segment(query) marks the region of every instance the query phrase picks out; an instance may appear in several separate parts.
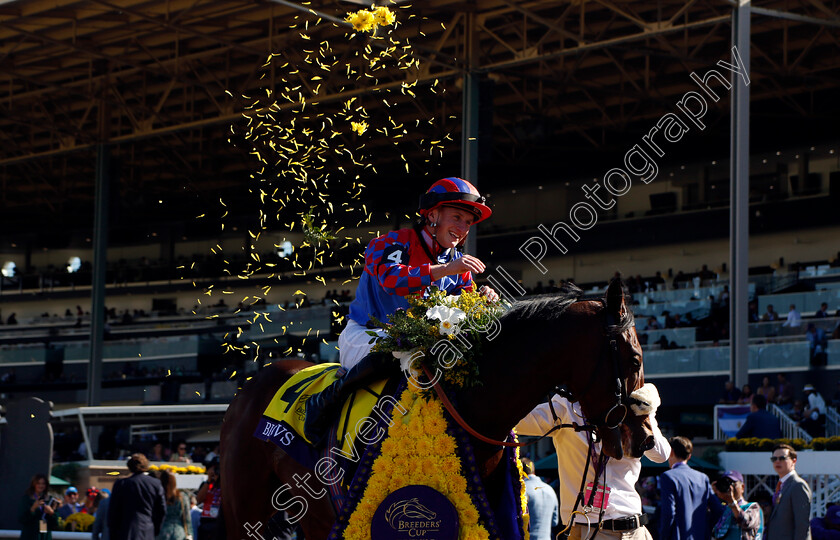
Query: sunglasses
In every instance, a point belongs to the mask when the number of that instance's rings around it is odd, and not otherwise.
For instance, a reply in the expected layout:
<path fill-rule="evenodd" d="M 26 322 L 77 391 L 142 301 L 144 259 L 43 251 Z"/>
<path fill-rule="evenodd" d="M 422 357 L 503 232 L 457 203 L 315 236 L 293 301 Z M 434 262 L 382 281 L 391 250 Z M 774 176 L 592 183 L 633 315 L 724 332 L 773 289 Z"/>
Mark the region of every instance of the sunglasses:
<path fill-rule="evenodd" d="M 771 462 L 782 461 L 789 459 L 789 456 L 773 456 L 769 458 Z"/>

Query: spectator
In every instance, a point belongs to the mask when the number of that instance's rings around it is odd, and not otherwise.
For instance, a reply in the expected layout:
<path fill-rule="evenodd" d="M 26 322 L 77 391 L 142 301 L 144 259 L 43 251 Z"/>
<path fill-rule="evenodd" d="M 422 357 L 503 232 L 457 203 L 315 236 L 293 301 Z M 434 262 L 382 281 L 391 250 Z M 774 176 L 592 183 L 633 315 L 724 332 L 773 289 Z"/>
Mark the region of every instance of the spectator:
<path fill-rule="evenodd" d="M 718 297 L 718 301 L 721 308 L 727 308 L 729 301 L 729 289 L 727 284 L 721 292 Z"/>
<path fill-rule="evenodd" d="M 801 324 L 801 315 L 796 309 L 795 304 L 791 304 L 786 320 L 781 326 L 791 328 L 798 328 Z"/>
<path fill-rule="evenodd" d="M 804 413 L 805 409 L 804 401 L 800 400 L 795 400 L 793 405 L 788 413 L 791 419 L 797 423 L 802 421 L 805 417 Z"/>
<path fill-rule="evenodd" d="M 149 469 L 149 460 L 142 454 L 133 454 L 129 459 L 127 465 L 132 475 L 117 481 L 113 488 L 108 516 L 108 525 L 111 535 L 117 540 L 152 540 L 159 532 L 166 510 L 165 496 L 160 481 L 145 474 Z"/>
<path fill-rule="evenodd" d="M 187 449 L 186 442 L 182 441 L 177 444 L 176 452 L 172 454 L 170 461 L 173 462 L 192 463 L 192 459 L 190 457 L 187 453 Z"/>
<path fill-rule="evenodd" d="M 828 340 L 825 331 L 821 328 L 817 328 L 814 323 L 809 323 L 807 327 L 806 338 L 809 342 L 810 358 L 811 365 L 826 365 L 827 361 L 827 354 Z"/>
<path fill-rule="evenodd" d="M 86 496 L 84 504 L 83 512 L 93 516 L 96 514 L 98 507 L 98 502 L 99 490 L 95 486 L 91 486 L 86 492 Z"/>
<path fill-rule="evenodd" d="M 772 304 L 768 304 L 765 314 L 761 318 L 761 322 L 770 322 L 778 320 L 778 313 L 775 312 Z"/>
<path fill-rule="evenodd" d="M 99 499 L 95 516 L 95 520 L 92 529 L 92 540 L 110 540 L 109 528 L 107 523 L 108 519 L 108 514 L 110 502 L 110 491 L 107 489 L 102 489 L 99 494 Z"/>
<path fill-rule="evenodd" d="M 160 474 L 160 481 L 165 493 L 166 501 L 166 513 L 162 523 L 160 533 L 156 536 L 156 540 L 184 540 L 187 536 L 192 534 L 192 530 L 189 514 L 189 500 L 186 495 L 177 489 L 175 476 L 164 469 Z"/>
<path fill-rule="evenodd" d="M 832 398 L 832 406 L 836 409 L 840 409 L 840 380 L 838 380 L 836 384 L 836 390 Z"/>
<path fill-rule="evenodd" d="M 159 442 L 155 442 L 153 445 L 148 458 L 149 460 L 154 462 L 159 461 L 166 461 L 163 451 L 163 445 Z"/>
<path fill-rule="evenodd" d="M 774 403 L 776 396 L 776 391 L 775 387 L 771 385 L 769 376 L 764 376 L 762 381 L 762 385 L 756 390 L 756 394 L 763 395 L 768 403 Z"/>
<path fill-rule="evenodd" d="M 840 505 L 832 504 L 826 510 L 826 515 L 823 517 L 815 517 L 810 522 L 811 531 L 813 540 L 840 540 Z"/>
<path fill-rule="evenodd" d="M 194 463 L 202 463 L 206 461 L 207 449 L 203 446 L 199 445 L 194 447 L 191 454 L 191 458 Z"/>
<path fill-rule="evenodd" d="M 221 497 L 220 474 L 218 469 L 219 465 L 217 461 L 212 461 L 207 466 L 206 472 L 207 476 L 207 480 L 201 484 L 196 495 L 197 499 L 203 502 L 202 510 L 199 527 L 199 536 L 205 540 L 214 538 L 216 533 L 217 522 L 221 506 Z"/>
<path fill-rule="evenodd" d="M 760 322 L 761 318 L 758 313 L 758 306 L 757 301 L 753 300 L 748 303 L 748 322 Z"/>
<path fill-rule="evenodd" d="M 693 446 L 688 438 L 678 436 L 669 439 L 671 451 L 668 461 L 670 469 L 659 476 L 661 496 L 660 514 L 660 538 L 666 540 L 704 539 L 708 537 L 707 509 L 712 496 L 712 492 L 708 477 L 704 474 L 690 468 L 687 463 L 692 454 Z"/>
<path fill-rule="evenodd" d="M 57 509 L 57 514 L 62 520 L 66 520 L 68 516 L 74 513 L 81 512 L 84 507 L 84 505 L 78 502 L 79 493 L 76 487 L 71 486 L 66 489 L 64 496 L 64 504 Z"/>
<path fill-rule="evenodd" d="M 220 444 L 216 444 L 211 452 L 206 455 L 204 461 L 206 463 L 216 461 L 219 459 Z"/>
<path fill-rule="evenodd" d="M 782 437 L 779 418 L 766 410 L 766 399 L 763 395 L 757 394 L 752 397 L 750 405 L 751 412 L 744 423 L 736 434 L 736 438 L 747 438 L 752 437 L 773 439 L 777 439 Z"/>
<path fill-rule="evenodd" d="M 761 540 L 764 528 L 764 520 L 763 513 L 759 504 L 755 502 L 747 502 L 744 498 L 744 484 L 742 475 L 737 471 L 729 471 L 725 472 L 712 486 L 718 499 L 726 506 L 712 529 L 712 538 L 730 540 Z"/>
<path fill-rule="evenodd" d="M 753 393 L 750 384 L 744 384 L 741 390 L 741 394 L 737 402 L 739 404 L 746 404 L 751 403 L 752 398 L 754 394 Z"/>
<path fill-rule="evenodd" d="M 195 495 L 190 495 L 190 518 L 193 540 L 198 540 L 198 532 L 202 510 L 198 507 L 197 503 L 197 499 Z"/>
<path fill-rule="evenodd" d="M 803 390 L 809 403 L 803 414 L 803 418 L 800 423 L 801 427 L 814 437 L 823 436 L 826 414 L 826 406 L 824 398 L 818 393 L 812 384 L 806 384 Z"/>
<path fill-rule="evenodd" d="M 43 474 L 36 474 L 32 479 L 20 502 L 18 513 L 18 520 L 21 525 L 20 540 L 52 540 L 52 531 L 58 530 L 58 517 L 55 511 L 58 503 L 51 504 L 50 497 L 48 493 L 49 485 L 47 476 Z M 43 529 L 45 534 L 40 533 Z"/>
<path fill-rule="evenodd" d="M 651 330 L 656 330 L 661 329 L 661 326 L 658 321 L 656 317 L 652 316 L 648 318 L 646 327 L 645 327 L 644 331 Z"/>
<path fill-rule="evenodd" d="M 724 404 L 736 404 L 740 396 L 740 392 L 734 385 L 733 381 L 727 380 L 725 383 L 724 387 L 719 403 Z"/>
<path fill-rule="evenodd" d="M 16 318 L 16 313 L 12 313 L 8 318 L 7 323 L 9 325 L 14 325 L 18 324 L 18 322 Z"/>
<path fill-rule="evenodd" d="M 559 523 L 558 506 L 558 497 L 552 488 L 535 475 L 533 462 L 527 458 L 521 458 L 523 469 L 527 476 L 525 482 L 529 520 L 530 538 L 534 540 L 552 540 L 552 527 L 556 527 Z"/>
<path fill-rule="evenodd" d="M 778 386 L 776 397 L 776 402 L 781 408 L 789 409 L 793 403 L 794 399 L 794 392 L 792 384 L 788 381 L 783 373 L 779 373 L 777 376 Z"/>
<path fill-rule="evenodd" d="M 774 470 L 779 477 L 773 497 L 773 509 L 767 520 L 765 540 L 791 540 L 810 539 L 809 516 L 810 512 L 811 494 L 808 484 L 796 474 L 795 468 L 797 453 L 790 445 L 780 444 L 774 448 L 771 459 Z"/>
<path fill-rule="evenodd" d="M 827 303 L 823 302 L 821 305 L 819 310 L 815 312 L 815 317 L 818 318 L 826 318 L 830 317 L 829 313 L 828 312 L 828 307 Z"/>

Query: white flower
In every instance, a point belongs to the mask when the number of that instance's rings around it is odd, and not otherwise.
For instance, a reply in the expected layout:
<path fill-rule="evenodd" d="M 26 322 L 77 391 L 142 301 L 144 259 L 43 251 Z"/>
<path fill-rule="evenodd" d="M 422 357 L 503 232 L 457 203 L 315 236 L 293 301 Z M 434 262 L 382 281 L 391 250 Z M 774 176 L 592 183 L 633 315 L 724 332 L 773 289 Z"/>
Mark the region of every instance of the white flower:
<path fill-rule="evenodd" d="M 427 310 L 426 315 L 427 318 L 440 321 L 439 329 L 442 335 L 450 335 L 456 331 L 460 322 L 465 318 L 466 314 L 463 310 L 453 307 L 449 307 L 441 305 L 437 305 Z"/>
<path fill-rule="evenodd" d="M 442 301 L 442 305 L 453 308 L 457 306 L 460 299 L 460 295 L 447 295 Z"/>
<path fill-rule="evenodd" d="M 409 351 L 392 351 L 392 355 L 399 360 L 401 370 L 405 372 L 410 368 L 414 361 L 423 358 L 424 355 L 419 348 L 415 348 Z"/>

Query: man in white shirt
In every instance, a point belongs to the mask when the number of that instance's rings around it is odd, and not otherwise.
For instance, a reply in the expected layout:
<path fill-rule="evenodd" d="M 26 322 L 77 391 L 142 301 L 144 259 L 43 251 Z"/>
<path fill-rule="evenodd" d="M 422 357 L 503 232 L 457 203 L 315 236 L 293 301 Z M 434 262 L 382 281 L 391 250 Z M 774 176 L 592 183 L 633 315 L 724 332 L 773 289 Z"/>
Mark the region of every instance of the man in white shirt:
<path fill-rule="evenodd" d="M 806 395 L 808 402 L 808 406 L 803 413 L 803 418 L 799 423 L 801 427 L 814 437 L 818 437 L 824 435 L 824 428 L 826 416 L 826 404 L 824 399 L 816 390 L 812 384 L 806 384 L 803 389 Z"/>
<path fill-rule="evenodd" d="M 610 489 L 600 530 L 594 540 L 651 540 L 651 535 L 645 527 L 647 516 L 642 513 L 641 498 L 634 488 L 641 471 L 641 459 L 626 457 L 621 460 L 607 460 L 605 485 Z M 568 427 L 553 432 L 552 437 L 557 455 L 560 486 L 560 518 L 564 525 L 574 522 L 568 537 L 572 540 L 588 538 L 598 523 L 600 508 L 596 507 L 584 516 L 584 506 L 579 504 L 573 520 L 571 515 L 575 505 L 588 452 L 588 432 L 576 432 Z M 538 406 L 515 427 L 519 435 L 538 436 L 548 432 L 555 424 L 548 402 Z M 579 405 L 571 403 L 563 397 L 555 396 L 551 399 L 560 424 L 586 423 L 575 411 L 579 411 Z M 655 440 L 655 446 L 644 454 L 655 462 L 666 462 L 671 452 L 670 446 L 659 430 L 653 412 L 650 417 Z M 587 474 L 586 485 L 594 481 L 594 466 L 590 465 Z M 600 454 L 601 444 L 595 444 L 596 455 Z M 599 479 L 599 488 L 604 481 L 602 475 Z"/>
<path fill-rule="evenodd" d="M 784 324 L 783 322 L 783 327 L 798 328 L 801 324 L 801 315 L 796 309 L 795 304 L 791 304 L 789 312 L 786 320 Z"/>

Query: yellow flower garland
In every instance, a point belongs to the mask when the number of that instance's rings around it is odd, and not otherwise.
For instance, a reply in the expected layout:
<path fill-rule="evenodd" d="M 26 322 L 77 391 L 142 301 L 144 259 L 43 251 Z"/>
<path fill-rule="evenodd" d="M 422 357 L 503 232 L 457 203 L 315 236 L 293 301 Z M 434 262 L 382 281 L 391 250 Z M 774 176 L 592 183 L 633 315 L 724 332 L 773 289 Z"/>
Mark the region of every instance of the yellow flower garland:
<path fill-rule="evenodd" d="M 446 433 L 446 423 L 439 400 L 426 401 L 411 387 L 402 393 L 401 403 L 409 413 L 404 416 L 395 410 L 394 425 L 389 428 L 388 437 L 383 441 L 380 455 L 372 464 L 372 473 L 361 500 L 349 520 L 344 537 L 349 540 L 370 540 L 370 525 L 377 508 L 389 493 L 408 485 L 426 485 L 440 492 L 452 502 L 459 516 L 459 539 L 464 540 L 489 540 L 489 533 L 479 522 L 479 513 L 467 492 L 467 482 L 462 473 L 461 463 L 455 453 L 456 445 L 455 439 Z"/>
<path fill-rule="evenodd" d="M 520 482 L 520 497 L 521 513 L 523 521 L 524 540 L 529 540 L 530 535 L 529 526 L 530 517 L 527 505 L 528 500 L 526 490 L 525 480 L 527 476 L 520 460 L 520 447 L 515 447 L 515 460 Z M 513 439 L 518 443 L 518 438 L 516 437 Z"/>

